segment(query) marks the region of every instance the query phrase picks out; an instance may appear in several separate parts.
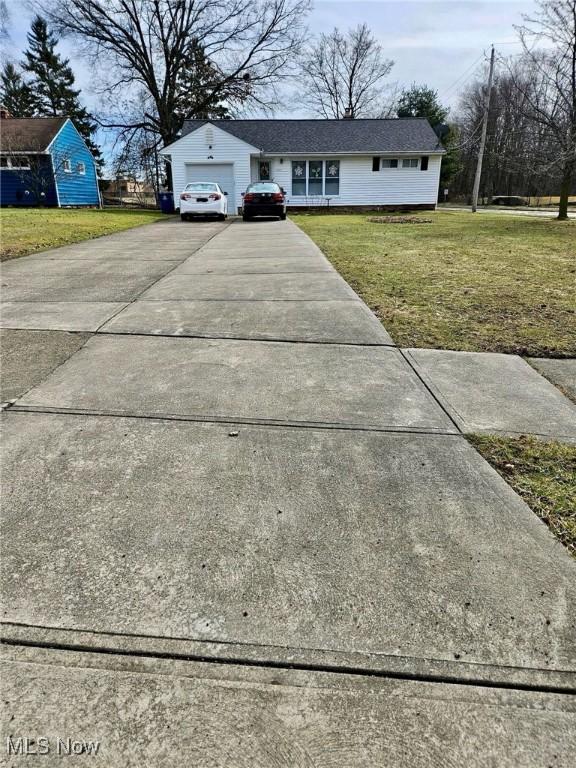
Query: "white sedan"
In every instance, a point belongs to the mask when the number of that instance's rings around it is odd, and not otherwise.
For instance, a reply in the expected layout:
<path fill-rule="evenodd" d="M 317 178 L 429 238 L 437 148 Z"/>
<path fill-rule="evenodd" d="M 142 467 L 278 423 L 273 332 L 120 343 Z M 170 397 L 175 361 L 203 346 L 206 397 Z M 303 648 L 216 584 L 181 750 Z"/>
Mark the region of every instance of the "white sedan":
<path fill-rule="evenodd" d="M 183 221 L 188 220 L 195 215 L 216 216 L 221 220 L 226 220 L 228 209 L 227 192 L 224 192 L 218 184 L 213 182 L 195 182 L 187 184 L 180 196 L 180 216 Z"/>

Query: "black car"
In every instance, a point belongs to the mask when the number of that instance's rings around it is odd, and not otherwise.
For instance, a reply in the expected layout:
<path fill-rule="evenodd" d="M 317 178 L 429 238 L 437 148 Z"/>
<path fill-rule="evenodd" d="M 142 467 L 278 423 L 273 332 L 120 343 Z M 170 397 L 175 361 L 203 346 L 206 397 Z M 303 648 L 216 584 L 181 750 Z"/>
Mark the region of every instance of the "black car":
<path fill-rule="evenodd" d="M 518 196 L 511 196 L 499 195 L 497 196 L 493 196 L 490 202 L 492 205 L 511 206 L 515 206 L 528 205 L 529 201 L 522 197 Z"/>
<path fill-rule="evenodd" d="M 273 182 L 263 181 L 250 184 L 243 196 L 243 220 L 247 221 L 256 216 L 274 216 L 278 217 L 282 220 L 286 220 L 286 198 L 283 189 L 277 184 Z"/>

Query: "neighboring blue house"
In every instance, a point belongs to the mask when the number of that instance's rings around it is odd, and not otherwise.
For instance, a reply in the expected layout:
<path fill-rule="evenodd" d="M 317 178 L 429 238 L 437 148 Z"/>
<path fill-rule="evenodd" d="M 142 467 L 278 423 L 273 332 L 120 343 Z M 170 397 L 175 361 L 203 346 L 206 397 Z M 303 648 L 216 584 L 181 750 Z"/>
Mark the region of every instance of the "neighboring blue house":
<path fill-rule="evenodd" d="M 96 165 L 93 156 L 71 120 L 66 117 L 17 119 L 9 117 L 3 110 L 0 124 L 0 202 L 2 206 L 30 206 L 43 205 L 55 207 L 101 206 Z"/>

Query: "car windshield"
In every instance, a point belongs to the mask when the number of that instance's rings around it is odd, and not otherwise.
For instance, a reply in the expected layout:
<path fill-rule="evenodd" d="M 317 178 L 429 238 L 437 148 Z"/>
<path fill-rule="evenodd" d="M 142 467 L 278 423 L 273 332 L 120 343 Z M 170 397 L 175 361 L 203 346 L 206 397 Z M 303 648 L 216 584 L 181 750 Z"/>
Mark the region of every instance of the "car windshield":
<path fill-rule="evenodd" d="M 217 184 L 213 183 L 203 182 L 196 183 L 191 183 L 186 186 L 186 191 L 197 191 L 212 192 L 217 191 Z"/>
<path fill-rule="evenodd" d="M 267 183 L 263 182 L 261 183 L 256 183 L 249 186 L 247 191 L 252 192 L 280 192 L 280 187 L 275 183 Z"/>

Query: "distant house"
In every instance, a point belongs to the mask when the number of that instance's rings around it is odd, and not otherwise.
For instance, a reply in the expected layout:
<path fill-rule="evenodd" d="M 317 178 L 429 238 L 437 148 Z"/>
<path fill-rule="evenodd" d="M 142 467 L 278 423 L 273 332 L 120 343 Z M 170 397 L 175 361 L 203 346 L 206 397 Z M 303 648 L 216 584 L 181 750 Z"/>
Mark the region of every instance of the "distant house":
<path fill-rule="evenodd" d="M 2 110 L 0 124 L 0 201 L 3 206 L 43 205 L 56 207 L 77 206 L 100 206 L 100 199 L 95 161 L 90 151 L 71 120 L 66 117 L 15 119 Z"/>
<path fill-rule="evenodd" d="M 441 162 L 444 151 L 435 133 L 426 119 L 355 119 L 346 117 L 338 120 L 190 120 L 185 122 L 182 137 L 160 151 L 171 163 L 175 202 L 186 184 L 195 181 L 216 181 L 228 193 L 231 211 L 242 206 L 242 193 L 250 182 L 272 179 L 286 190 L 289 207 L 305 207 L 420 208 L 434 209 L 437 201 Z"/>
<path fill-rule="evenodd" d="M 148 182 L 132 178 L 120 177 L 122 178 L 113 179 L 109 181 L 106 188 L 106 192 L 110 195 L 115 196 L 154 196 L 154 187 Z"/>

